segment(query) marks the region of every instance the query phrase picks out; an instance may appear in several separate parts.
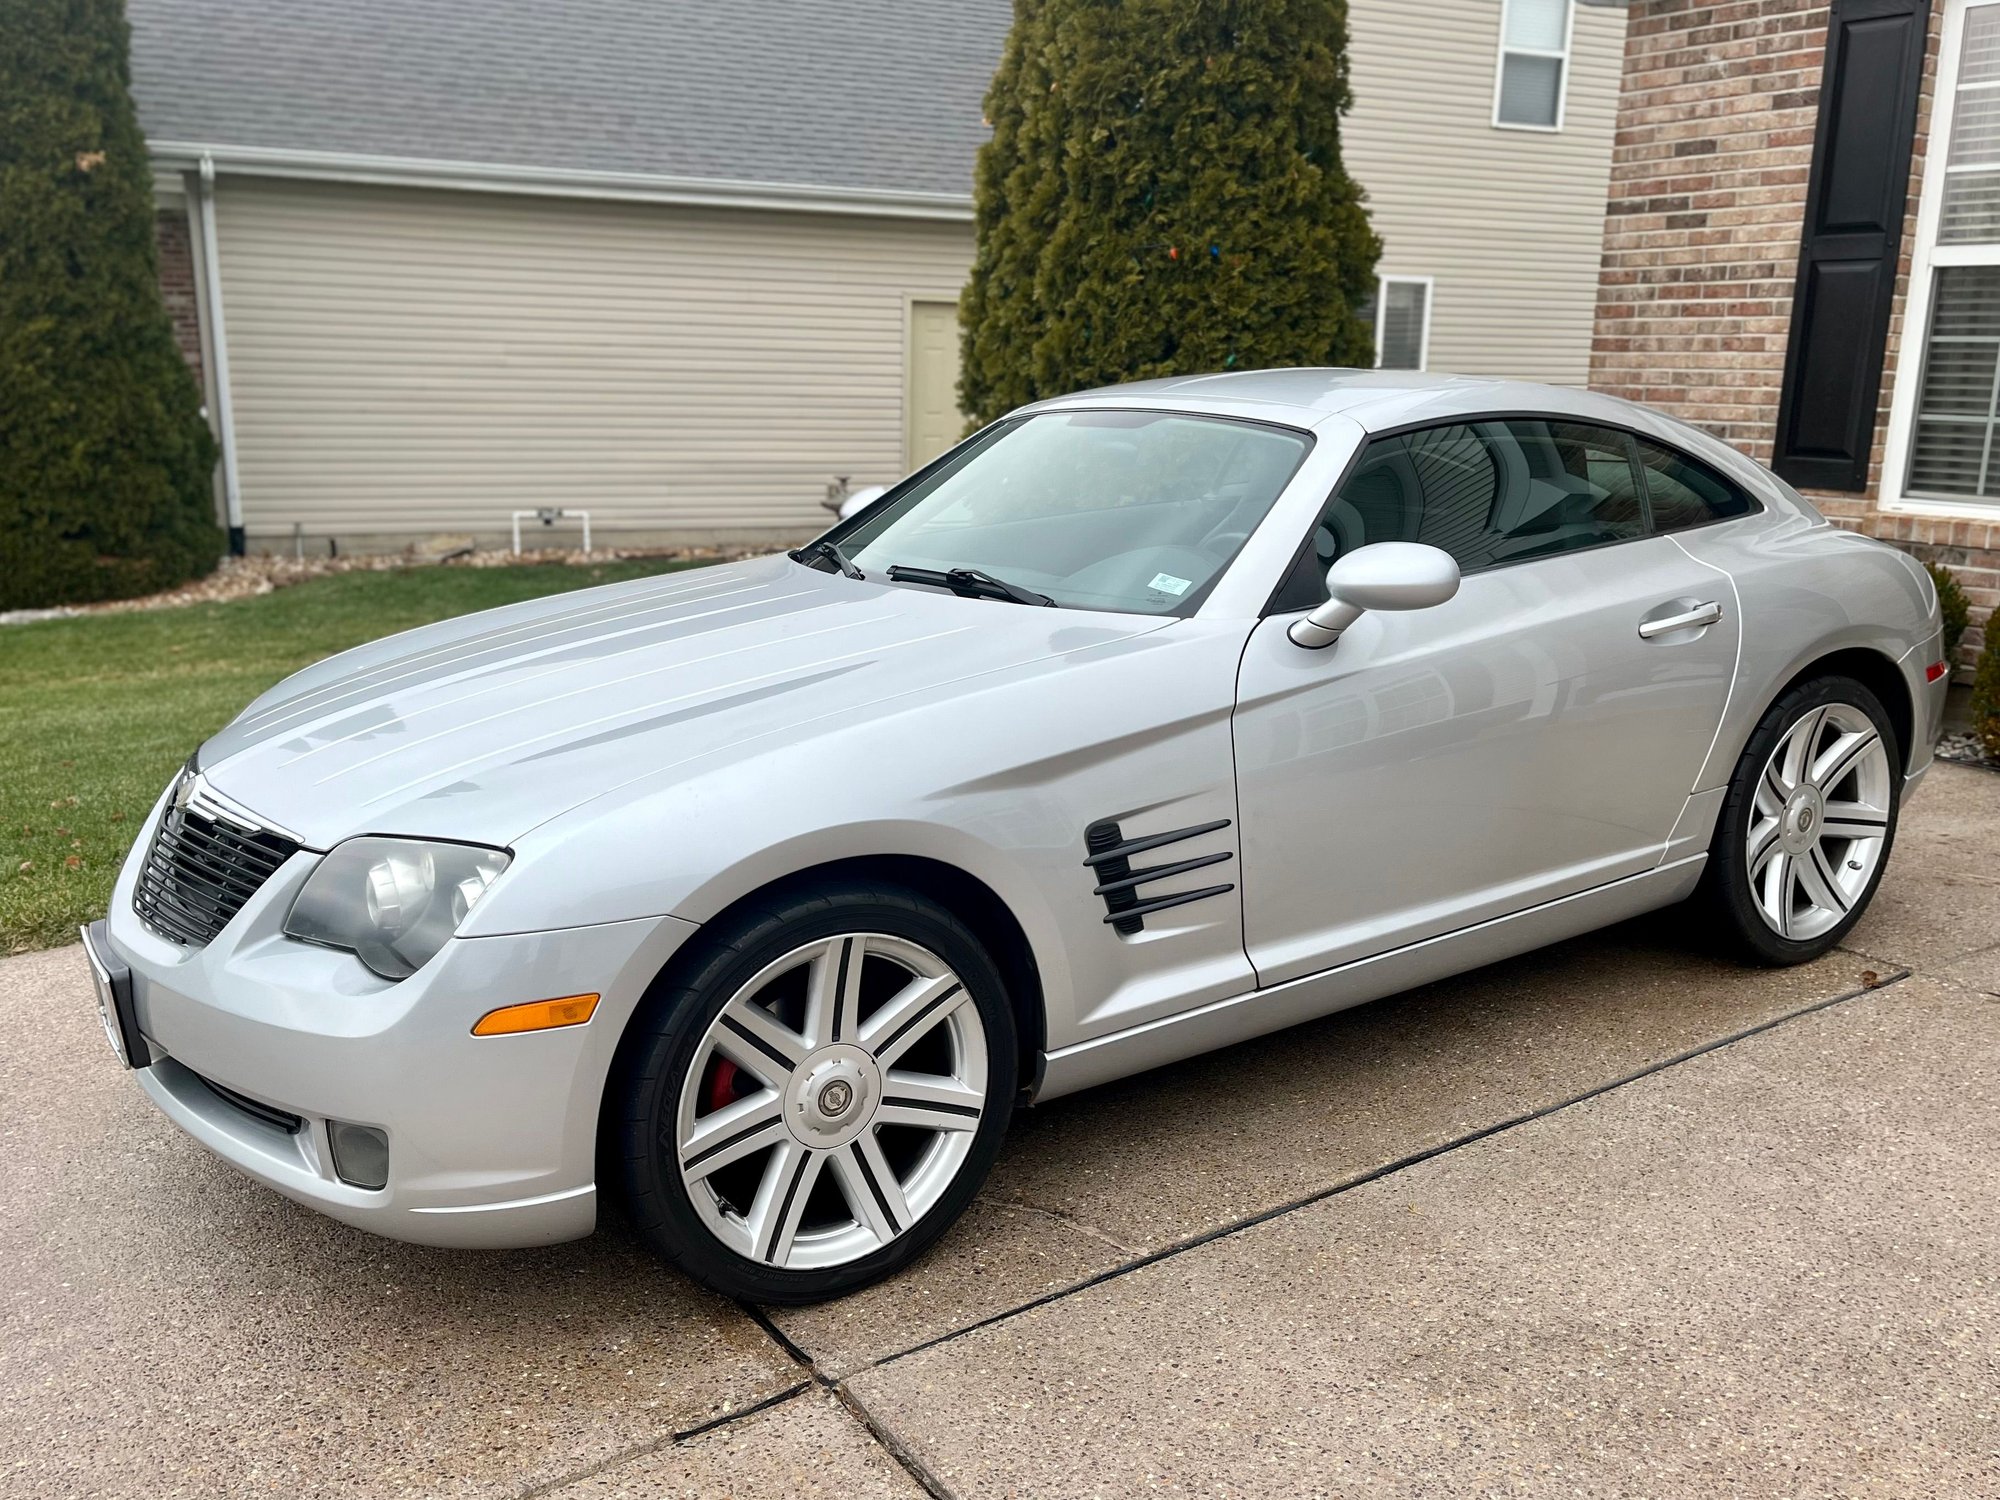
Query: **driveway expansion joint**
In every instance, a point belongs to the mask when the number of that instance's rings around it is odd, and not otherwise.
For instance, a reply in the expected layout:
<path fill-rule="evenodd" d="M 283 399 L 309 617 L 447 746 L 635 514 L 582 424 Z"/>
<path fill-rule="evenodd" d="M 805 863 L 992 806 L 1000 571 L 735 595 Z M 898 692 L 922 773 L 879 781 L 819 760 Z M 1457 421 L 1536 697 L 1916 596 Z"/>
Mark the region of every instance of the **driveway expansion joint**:
<path fill-rule="evenodd" d="M 761 1413 L 791 1400 L 815 1388 L 814 1381 L 802 1380 L 769 1396 L 672 1434 L 671 1441 L 676 1444 L 684 1443 L 720 1428 Z"/>
<path fill-rule="evenodd" d="M 729 1413 L 675 1438 L 679 1441 L 720 1428 L 813 1389 L 822 1389 L 829 1393 L 898 1467 L 933 1500 L 958 1500 L 957 1496 L 839 1379 L 821 1370 L 813 1357 L 777 1325 L 763 1307 L 741 1300 L 737 1307 L 769 1336 L 775 1344 L 805 1372 L 809 1379 L 778 1395 L 734 1413 Z"/>
<path fill-rule="evenodd" d="M 779 1405 L 811 1389 L 811 1382 L 801 1381 L 770 1396 L 687 1429 L 619 1451 L 597 1462 L 527 1486 L 514 1491 L 514 1500 L 537 1500 L 650 1455 L 670 1446 L 675 1446 L 712 1430 Z"/>
<path fill-rule="evenodd" d="M 830 1388 L 841 1404 L 872 1438 L 932 1500 L 958 1500 L 957 1495 L 844 1384 L 835 1381 Z"/>

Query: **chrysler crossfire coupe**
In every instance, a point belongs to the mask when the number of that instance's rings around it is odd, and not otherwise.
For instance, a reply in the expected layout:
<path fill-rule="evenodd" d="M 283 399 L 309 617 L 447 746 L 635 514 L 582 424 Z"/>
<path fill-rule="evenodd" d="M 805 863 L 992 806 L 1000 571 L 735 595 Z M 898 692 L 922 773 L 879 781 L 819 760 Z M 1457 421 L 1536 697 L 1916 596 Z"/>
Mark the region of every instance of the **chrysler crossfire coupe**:
<path fill-rule="evenodd" d="M 197 750 L 154 807 L 86 948 L 111 1044 L 162 1112 L 259 1182 L 348 1223 L 413 1242 L 525 1247 L 589 1234 L 607 1198 L 666 1259 L 724 1293 L 777 1304 L 829 1297 L 887 1276 L 929 1247 L 975 1195 L 1016 1108 L 1277 1029 L 1678 902 L 1688 925 L 1759 964 L 1797 964 L 1836 944 L 1870 902 L 1940 727 L 1946 673 L 1934 587 L 1909 556 L 1831 525 L 1773 473 L 1704 433 L 1618 399 L 1527 384 L 1389 372 L 1286 370 L 1152 381 L 1037 403 L 986 427 L 799 551 L 564 594 L 425 627 L 335 656 L 273 687 Z"/>

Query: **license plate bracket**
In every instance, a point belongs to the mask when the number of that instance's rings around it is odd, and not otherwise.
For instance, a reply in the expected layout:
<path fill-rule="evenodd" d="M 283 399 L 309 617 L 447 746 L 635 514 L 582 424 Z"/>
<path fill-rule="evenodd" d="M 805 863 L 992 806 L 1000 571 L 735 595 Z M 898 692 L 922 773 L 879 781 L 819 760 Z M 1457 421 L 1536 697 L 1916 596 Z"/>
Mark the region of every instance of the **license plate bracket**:
<path fill-rule="evenodd" d="M 110 948 L 106 921 L 99 920 L 80 929 L 85 957 L 90 967 L 98 1013 L 113 1051 L 125 1067 L 138 1069 L 149 1067 L 153 1060 L 137 1021 L 131 970 Z"/>

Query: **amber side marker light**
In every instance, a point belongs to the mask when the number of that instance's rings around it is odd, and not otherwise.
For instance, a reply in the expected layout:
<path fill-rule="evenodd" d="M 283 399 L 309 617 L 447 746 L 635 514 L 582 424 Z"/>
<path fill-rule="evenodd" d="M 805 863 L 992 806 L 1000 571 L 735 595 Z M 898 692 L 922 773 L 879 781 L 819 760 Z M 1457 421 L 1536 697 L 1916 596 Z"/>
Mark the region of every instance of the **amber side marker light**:
<path fill-rule="evenodd" d="M 471 1030 L 474 1036 L 507 1035 L 579 1025 L 590 1019 L 600 999 L 599 994 L 591 993 L 514 1005 L 494 1010 L 482 1017 Z"/>
<path fill-rule="evenodd" d="M 1939 661 L 1927 666 L 1925 674 L 1927 683 L 1932 683 L 1945 675 L 1948 669 L 1947 662 Z"/>

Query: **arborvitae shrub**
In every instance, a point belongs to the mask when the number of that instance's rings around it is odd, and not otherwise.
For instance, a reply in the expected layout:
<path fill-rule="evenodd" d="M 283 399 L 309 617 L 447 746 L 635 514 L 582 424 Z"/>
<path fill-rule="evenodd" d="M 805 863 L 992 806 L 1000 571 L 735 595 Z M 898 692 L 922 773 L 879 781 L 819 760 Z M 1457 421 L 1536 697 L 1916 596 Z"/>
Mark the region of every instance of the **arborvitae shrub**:
<path fill-rule="evenodd" d="M 1943 624 L 1944 639 L 1943 644 L 1945 662 L 1952 668 L 1956 669 L 1959 644 L 1969 624 L 1970 603 L 1954 574 L 1943 566 L 1926 563 L 1925 567 L 1933 581 L 1938 595 Z"/>
<path fill-rule="evenodd" d="M 1101 384 L 1183 373 L 1276 366 L 1373 364 L 1373 335 L 1356 310 L 1373 291 L 1380 246 L 1341 158 L 1341 117 L 1350 104 L 1346 0 L 1016 0 L 1013 27 L 986 103 L 993 130 L 975 171 L 977 254 L 962 302 L 962 406 L 982 423 L 1030 400 Z"/>
<path fill-rule="evenodd" d="M 128 86 L 128 32 L 121 0 L 0 0 L 0 609 L 121 597 L 168 587 L 212 570 L 223 551 L 210 485 L 215 452 L 195 384 L 177 349 L 157 281 L 151 172 Z"/>
<path fill-rule="evenodd" d="M 1977 662 L 1970 708 L 1973 728 L 1989 757 L 2000 761 L 2000 608 L 1996 608 L 1986 621 L 1983 644 Z"/>

